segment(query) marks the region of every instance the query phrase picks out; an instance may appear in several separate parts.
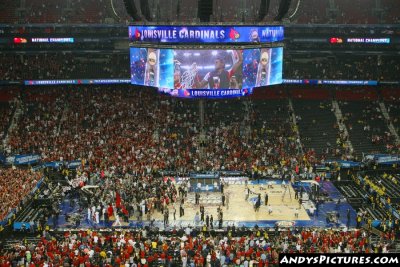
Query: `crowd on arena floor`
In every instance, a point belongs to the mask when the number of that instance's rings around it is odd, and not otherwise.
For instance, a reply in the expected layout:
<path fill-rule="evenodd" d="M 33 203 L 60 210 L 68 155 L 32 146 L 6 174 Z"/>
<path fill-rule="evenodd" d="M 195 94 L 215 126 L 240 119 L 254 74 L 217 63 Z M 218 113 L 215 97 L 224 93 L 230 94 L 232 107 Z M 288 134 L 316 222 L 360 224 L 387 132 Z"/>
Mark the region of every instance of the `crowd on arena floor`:
<path fill-rule="evenodd" d="M 128 222 L 132 216 L 139 221 L 145 220 L 149 221 L 153 220 L 153 215 L 156 210 L 164 216 L 164 222 L 167 223 L 170 212 L 177 219 L 176 210 L 168 210 L 175 207 L 169 204 L 178 203 L 178 196 L 183 203 L 183 196 L 186 190 L 179 186 L 179 197 L 178 194 L 178 187 L 173 184 L 171 180 L 166 180 L 152 175 L 140 176 L 127 174 L 123 176 L 117 174 L 112 171 L 103 172 L 98 175 L 91 175 L 88 177 L 85 172 L 78 171 L 77 175 L 71 178 L 71 190 L 66 193 L 73 197 L 76 192 L 83 185 L 93 185 L 97 188 L 87 197 L 87 201 L 78 203 L 79 207 L 87 210 L 86 218 L 80 218 L 88 221 L 99 225 L 100 221 L 106 224 L 111 221 L 114 221 L 115 226 L 122 226 L 122 222 Z"/>
<path fill-rule="evenodd" d="M 303 175 L 315 177 L 313 168 L 322 161 L 321 154 L 311 149 L 299 154 L 299 141 L 291 122 L 286 102 L 278 102 L 276 107 L 265 111 L 262 102 L 247 99 L 206 101 L 205 126 L 201 129 L 198 107 L 194 102 L 160 96 L 150 90 L 142 90 L 117 86 L 112 88 L 104 87 L 83 87 L 78 90 L 72 88 L 62 89 L 56 88 L 26 89 L 21 96 L 21 113 L 15 126 L 9 133 L 5 149 L 6 155 L 27 154 L 39 154 L 43 162 L 80 160 L 87 166 L 84 170 L 91 174 L 112 171 L 121 175 L 136 174 L 143 176 L 162 170 L 167 170 L 179 172 L 228 170 L 243 171 L 251 175 L 267 176 L 288 174 Z M 380 120 L 374 110 L 373 116 L 366 111 L 363 120 L 371 125 L 370 119 Z M 378 144 L 383 147 L 392 143 L 392 139 L 383 138 Z M 381 132 L 371 128 L 371 137 L 381 136 Z M 352 118 L 351 113 L 346 112 L 343 116 Z M 365 140 L 372 144 L 374 140 Z M 374 108 L 367 108 L 372 112 Z"/>
<path fill-rule="evenodd" d="M 10 131 L 5 151 L 7 155 L 24 154 L 39 154 L 43 162 L 81 160 L 87 167 L 83 168 L 89 175 L 99 175 L 103 172 L 112 172 L 120 175 L 136 174 L 142 177 L 160 170 L 168 170 L 186 173 L 191 171 L 238 170 L 266 176 L 276 174 L 281 175 L 292 172 L 296 169 L 298 174 L 309 173 L 317 159 L 311 155 L 296 155 L 296 139 L 288 121 L 276 121 L 273 125 L 266 122 L 264 116 L 255 112 L 251 116 L 259 117 L 260 124 L 254 125 L 251 135 L 247 133 L 247 125 L 240 125 L 243 121 L 244 107 L 240 100 L 230 112 L 225 108 L 233 106 L 224 100 L 211 102 L 206 120 L 205 135 L 212 138 L 203 141 L 199 139 L 201 128 L 196 107 L 192 103 L 170 98 L 164 98 L 151 91 L 121 88 L 84 88 L 80 90 L 71 90 L 61 91 L 57 88 L 47 88 L 43 90 L 33 89 L 23 92 L 21 108 L 22 112 L 14 128 Z M 7 205 L 7 209 L 16 205 Z M 9 191 L 14 187 L 8 186 Z"/>
<path fill-rule="evenodd" d="M 188 228 L 175 229 L 170 233 L 155 232 L 150 229 L 145 229 L 135 232 L 117 232 L 105 233 L 90 230 L 70 233 L 58 234 L 44 232 L 43 236 L 37 243 L 25 242 L 15 243 L 12 248 L 1 250 L 0 265 L 5 267 L 22 265 L 31 266 L 148 266 L 254 266 L 274 266 L 278 264 L 278 256 L 280 252 L 293 253 L 389 253 L 393 247 L 394 235 L 389 231 L 383 235 L 379 240 L 372 241 L 370 233 L 364 230 L 314 229 L 299 229 L 268 232 L 263 229 L 244 229 L 232 227 L 225 232 L 211 232 Z"/>

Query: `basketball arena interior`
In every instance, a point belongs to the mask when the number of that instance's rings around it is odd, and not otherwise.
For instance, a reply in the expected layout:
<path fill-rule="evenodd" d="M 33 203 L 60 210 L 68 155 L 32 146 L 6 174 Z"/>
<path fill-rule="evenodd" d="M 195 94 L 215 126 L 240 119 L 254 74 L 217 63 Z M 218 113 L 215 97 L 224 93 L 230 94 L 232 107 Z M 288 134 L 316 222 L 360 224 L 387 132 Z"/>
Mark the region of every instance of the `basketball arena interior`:
<path fill-rule="evenodd" d="M 286 257 L 306 256 L 322 264 L 328 256 L 349 255 L 358 256 L 353 265 L 362 264 L 363 259 L 379 264 L 398 263 L 400 248 L 400 5 L 398 0 L 31 0 L 0 0 L 0 267 L 19 266 L 112 266 L 159 267 L 190 266 L 224 267 L 279 266 L 289 262 Z"/>

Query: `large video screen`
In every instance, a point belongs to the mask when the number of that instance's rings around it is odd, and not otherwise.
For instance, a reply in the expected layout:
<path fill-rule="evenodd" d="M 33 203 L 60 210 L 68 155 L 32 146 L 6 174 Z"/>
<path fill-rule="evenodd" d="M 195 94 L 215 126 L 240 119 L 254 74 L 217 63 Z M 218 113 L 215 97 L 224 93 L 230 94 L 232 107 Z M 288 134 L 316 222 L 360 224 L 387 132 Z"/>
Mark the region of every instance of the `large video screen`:
<path fill-rule="evenodd" d="M 273 85 L 282 83 L 283 47 L 271 48 L 236 50 L 202 50 L 160 49 L 131 47 L 130 51 L 131 63 L 131 82 L 134 84 L 162 88 L 163 92 L 170 90 L 172 94 L 184 97 L 208 97 L 238 96 L 250 93 L 252 88 L 257 87 Z"/>
<path fill-rule="evenodd" d="M 158 26 L 129 26 L 129 38 L 130 42 L 144 42 L 167 43 L 263 43 L 282 42 L 284 38 L 284 26 L 261 26 L 257 25 L 251 26 L 187 26 Z"/>
<path fill-rule="evenodd" d="M 282 83 L 282 79 L 283 59 L 283 47 L 278 47 L 276 48 L 248 49 L 243 50 L 243 56 L 244 60 L 243 69 L 244 76 L 243 77 L 243 88 L 257 87 L 268 86 Z"/>

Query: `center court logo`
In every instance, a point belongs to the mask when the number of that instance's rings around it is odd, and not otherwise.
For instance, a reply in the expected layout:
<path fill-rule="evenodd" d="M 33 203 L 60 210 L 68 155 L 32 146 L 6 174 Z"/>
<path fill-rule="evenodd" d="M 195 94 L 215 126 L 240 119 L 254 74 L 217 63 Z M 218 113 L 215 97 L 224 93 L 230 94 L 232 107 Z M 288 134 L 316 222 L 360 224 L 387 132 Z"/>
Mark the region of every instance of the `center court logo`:
<path fill-rule="evenodd" d="M 254 205 L 257 201 L 258 197 L 252 197 L 247 200 Z"/>

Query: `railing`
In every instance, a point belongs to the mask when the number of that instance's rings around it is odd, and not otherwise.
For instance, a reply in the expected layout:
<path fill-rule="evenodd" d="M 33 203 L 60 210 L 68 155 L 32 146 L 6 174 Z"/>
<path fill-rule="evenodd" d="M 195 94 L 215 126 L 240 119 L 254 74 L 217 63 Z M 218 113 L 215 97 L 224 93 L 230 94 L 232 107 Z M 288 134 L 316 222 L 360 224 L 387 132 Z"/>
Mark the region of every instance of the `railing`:
<path fill-rule="evenodd" d="M 387 203 L 387 202 L 383 196 L 379 195 L 379 193 L 378 192 L 379 197 L 378 198 L 381 203 L 382 203 L 386 210 L 398 219 L 400 219 L 400 215 L 399 213 L 391 204 Z M 361 177 L 361 173 L 360 172 L 357 176 L 358 181 L 359 179 L 360 185 L 363 185 L 367 182 Z"/>

